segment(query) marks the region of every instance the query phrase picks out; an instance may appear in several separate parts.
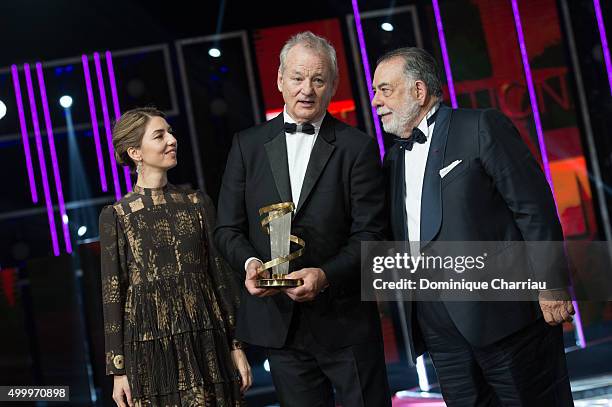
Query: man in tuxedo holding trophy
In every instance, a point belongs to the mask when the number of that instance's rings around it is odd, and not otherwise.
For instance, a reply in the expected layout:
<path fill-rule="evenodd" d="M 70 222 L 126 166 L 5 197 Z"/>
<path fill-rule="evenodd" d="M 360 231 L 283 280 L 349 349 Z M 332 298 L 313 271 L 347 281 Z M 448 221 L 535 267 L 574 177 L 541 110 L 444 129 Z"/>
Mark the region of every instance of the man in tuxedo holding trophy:
<path fill-rule="evenodd" d="M 338 71 L 335 50 L 327 40 L 309 32 L 302 32 L 290 38 L 281 50 L 277 84 L 285 103 L 284 111 L 272 120 L 239 133 L 234 138 L 223 179 L 218 206 L 218 221 L 215 233 L 217 247 L 235 270 L 244 270 L 245 288 L 237 320 L 237 337 L 245 342 L 266 348 L 278 397 L 282 406 L 334 406 L 334 388 L 344 406 L 390 406 L 380 323 L 376 303 L 360 301 L 360 242 L 383 240 L 386 226 L 384 186 L 376 142 L 373 138 L 333 118 L 326 110 L 338 85 Z"/>

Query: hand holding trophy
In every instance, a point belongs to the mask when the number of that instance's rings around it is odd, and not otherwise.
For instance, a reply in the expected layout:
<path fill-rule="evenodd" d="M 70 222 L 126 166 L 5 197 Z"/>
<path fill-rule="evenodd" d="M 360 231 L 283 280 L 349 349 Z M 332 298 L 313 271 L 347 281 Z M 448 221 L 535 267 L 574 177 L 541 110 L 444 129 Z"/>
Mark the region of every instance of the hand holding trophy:
<path fill-rule="evenodd" d="M 257 280 L 256 287 L 261 288 L 297 287 L 303 285 L 303 280 L 286 278 L 289 270 L 289 262 L 303 255 L 304 252 L 305 242 L 297 236 L 291 235 L 291 219 L 292 213 L 295 207 L 293 202 L 284 202 L 263 207 L 259 211 L 260 216 L 266 215 L 261 221 L 262 228 L 270 237 L 271 257 L 272 259 L 259 267 L 258 274 L 260 275 L 267 270 L 272 269 L 270 278 L 261 278 Z M 298 244 L 302 247 L 294 252 L 290 253 L 290 242 Z"/>

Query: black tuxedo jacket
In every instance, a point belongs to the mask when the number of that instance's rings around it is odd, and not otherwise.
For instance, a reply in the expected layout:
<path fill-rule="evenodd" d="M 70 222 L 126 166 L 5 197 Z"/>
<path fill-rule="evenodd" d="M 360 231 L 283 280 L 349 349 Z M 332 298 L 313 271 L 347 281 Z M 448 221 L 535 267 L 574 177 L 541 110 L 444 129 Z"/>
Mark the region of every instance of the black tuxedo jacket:
<path fill-rule="evenodd" d="M 292 220 L 292 233 L 306 241 L 305 254 L 290 263 L 290 271 L 308 267 L 319 267 L 324 271 L 330 285 L 312 301 L 300 304 L 300 310 L 315 339 L 328 349 L 380 339 L 381 335 L 376 303 L 360 302 L 360 241 L 379 241 L 385 238 L 386 217 L 384 180 L 376 143 L 373 138 L 335 119 L 328 112 L 323 121 L 309 160 L 298 204 Z M 274 203 L 292 201 L 283 117 L 281 113 L 273 120 L 238 133 L 233 141 L 222 183 L 218 205 L 218 221 L 215 233 L 215 243 L 220 251 L 235 270 L 244 278 L 244 261 L 250 257 L 257 257 L 265 261 L 270 259 L 269 236 L 261 229 L 258 209 Z M 281 348 L 285 343 L 295 305 L 290 298 L 283 294 L 262 298 L 251 296 L 244 288 L 237 320 L 236 335 L 241 341 L 265 347 Z"/>
<path fill-rule="evenodd" d="M 543 172 L 510 120 L 497 110 L 452 109 L 442 104 L 436 120 L 424 176 L 421 204 L 421 247 L 424 251 L 430 243 L 437 241 L 492 241 L 496 242 L 529 241 L 563 241 L 563 235 L 552 194 Z M 541 316 L 539 305 L 533 302 L 446 302 L 446 307 L 451 318 L 464 337 L 475 346 L 488 345 L 524 327 Z M 567 263 L 561 262 L 554 265 L 539 261 L 536 256 L 530 261 L 536 275 L 545 279 L 551 288 L 567 287 Z M 402 186 L 397 184 L 398 159 L 404 156 L 395 145 L 386 155 L 384 167 L 387 175 L 390 203 L 398 202 L 398 194 L 404 194 Z M 404 205 L 390 204 L 391 228 L 394 240 L 401 241 L 408 240 Z M 407 305 L 413 360 L 425 350 L 412 312 L 414 303 Z M 463 160 L 442 179 L 438 171 L 457 160 Z"/>

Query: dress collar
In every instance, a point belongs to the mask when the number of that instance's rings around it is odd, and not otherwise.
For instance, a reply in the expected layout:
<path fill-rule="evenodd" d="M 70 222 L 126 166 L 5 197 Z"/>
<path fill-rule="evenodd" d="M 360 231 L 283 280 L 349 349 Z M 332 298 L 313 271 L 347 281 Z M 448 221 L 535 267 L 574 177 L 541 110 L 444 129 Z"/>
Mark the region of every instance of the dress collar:
<path fill-rule="evenodd" d="M 134 185 L 133 192 L 143 195 L 150 196 L 157 196 L 162 195 L 168 191 L 170 185 L 168 182 L 167 184 L 161 187 L 153 188 L 148 188 L 142 187 L 138 185 Z"/>

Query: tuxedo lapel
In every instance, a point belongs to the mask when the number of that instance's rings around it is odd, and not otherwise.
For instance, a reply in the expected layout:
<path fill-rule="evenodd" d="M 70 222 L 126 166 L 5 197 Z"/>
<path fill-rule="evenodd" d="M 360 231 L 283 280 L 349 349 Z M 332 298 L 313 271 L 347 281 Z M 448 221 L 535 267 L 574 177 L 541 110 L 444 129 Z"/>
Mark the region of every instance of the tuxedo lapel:
<path fill-rule="evenodd" d="M 288 164 L 286 141 L 283 125 L 283 115 L 282 113 L 273 120 L 269 136 L 270 140 L 264 145 L 272 172 L 275 184 L 282 202 L 291 202 L 292 198 Z"/>
<path fill-rule="evenodd" d="M 422 248 L 428 244 L 437 234 L 440 228 L 442 219 L 441 182 L 439 171 L 442 167 L 444 160 L 445 151 L 452 112 L 451 108 L 441 105 L 437 116 L 425 170 L 422 190 L 420 226 L 421 234 L 420 239 Z"/>
<path fill-rule="evenodd" d="M 404 150 L 395 145 L 387 153 L 386 160 L 388 160 L 389 172 L 389 179 L 386 181 L 390 183 L 389 189 L 391 227 L 393 234 L 393 239 L 399 241 L 408 240 L 407 224 L 405 204 L 405 183 L 403 174 L 405 170 Z"/>
<path fill-rule="evenodd" d="M 304 205 L 312 191 L 314 186 L 321 175 L 323 170 L 336 146 L 331 143 L 335 140 L 334 125 L 335 120 L 328 112 L 323 121 L 318 135 L 310 156 L 301 191 L 298 205 L 296 211 L 296 215 Z"/>

